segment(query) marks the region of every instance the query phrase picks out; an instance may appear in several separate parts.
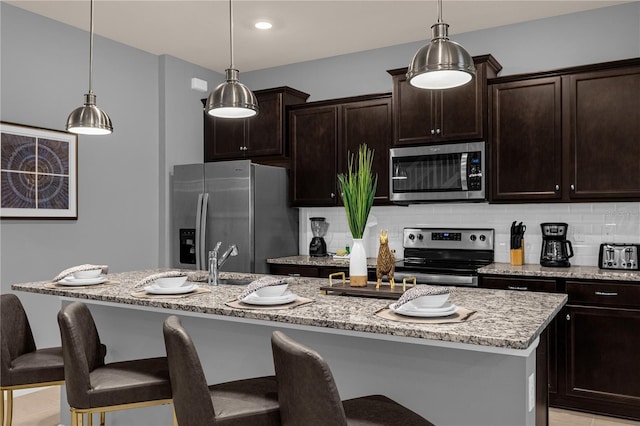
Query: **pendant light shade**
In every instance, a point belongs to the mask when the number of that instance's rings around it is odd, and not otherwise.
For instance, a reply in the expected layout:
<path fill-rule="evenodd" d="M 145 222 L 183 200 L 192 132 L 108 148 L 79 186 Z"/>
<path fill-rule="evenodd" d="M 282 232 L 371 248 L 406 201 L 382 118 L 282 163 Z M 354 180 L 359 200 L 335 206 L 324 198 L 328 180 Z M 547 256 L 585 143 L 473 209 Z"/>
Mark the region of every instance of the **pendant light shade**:
<path fill-rule="evenodd" d="M 407 79 L 412 86 L 425 89 L 446 89 L 460 86 L 469 82 L 475 74 L 475 66 L 472 58 L 466 50 L 459 44 L 449 40 L 448 33 L 449 24 L 442 22 L 441 11 L 441 0 L 438 0 L 438 22 L 432 26 L 432 39 L 430 43 L 419 50 L 414 56 L 410 64 L 407 74 Z"/>
<path fill-rule="evenodd" d="M 226 81 L 217 86 L 209 95 L 207 103 L 207 113 L 213 116 L 224 118 L 246 118 L 256 115 L 258 111 L 258 102 L 253 92 L 237 80 L 239 71 L 236 69 L 226 69 Z"/>
<path fill-rule="evenodd" d="M 233 41 L 233 10 L 231 0 L 229 0 L 230 34 L 230 67 L 225 70 L 226 77 L 226 81 L 217 86 L 209 95 L 205 109 L 209 115 L 222 118 L 245 118 L 253 116 L 257 114 L 259 109 L 257 99 L 251 90 L 238 81 L 239 72 L 234 66 Z"/>
<path fill-rule="evenodd" d="M 90 25 L 89 80 L 89 92 L 85 94 L 85 102 L 83 106 L 79 107 L 72 111 L 67 120 L 66 129 L 70 132 L 79 134 L 96 135 L 104 135 L 112 133 L 113 129 L 112 123 L 107 113 L 96 106 L 96 97 L 92 89 L 93 46 L 93 7 L 94 1 L 91 0 L 90 13 Z"/>

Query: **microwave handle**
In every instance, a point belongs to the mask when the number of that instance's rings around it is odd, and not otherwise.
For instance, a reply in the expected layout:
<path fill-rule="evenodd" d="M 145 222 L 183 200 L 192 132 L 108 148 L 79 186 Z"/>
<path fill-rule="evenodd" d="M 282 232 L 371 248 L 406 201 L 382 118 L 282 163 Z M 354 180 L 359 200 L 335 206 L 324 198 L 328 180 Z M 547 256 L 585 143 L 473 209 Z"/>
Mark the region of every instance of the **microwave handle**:
<path fill-rule="evenodd" d="M 467 191 L 468 189 L 467 178 L 467 169 L 468 153 L 462 153 L 461 156 L 460 166 L 461 186 L 461 190 L 463 191 Z"/>

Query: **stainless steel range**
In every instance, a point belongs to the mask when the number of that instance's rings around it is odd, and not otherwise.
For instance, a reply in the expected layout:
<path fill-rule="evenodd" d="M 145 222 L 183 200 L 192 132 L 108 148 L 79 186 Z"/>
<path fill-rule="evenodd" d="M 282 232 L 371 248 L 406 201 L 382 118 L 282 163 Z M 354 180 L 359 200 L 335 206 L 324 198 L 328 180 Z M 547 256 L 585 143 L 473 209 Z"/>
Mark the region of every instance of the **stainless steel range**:
<path fill-rule="evenodd" d="M 416 276 L 418 284 L 432 284 L 462 286 L 478 286 L 477 269 L 494 262 L 494 229 L 480 228 L 404 228 L 403 237 L 404 259 L 396 262 L 395 280 L 400 283 L 405 276 Z"/>

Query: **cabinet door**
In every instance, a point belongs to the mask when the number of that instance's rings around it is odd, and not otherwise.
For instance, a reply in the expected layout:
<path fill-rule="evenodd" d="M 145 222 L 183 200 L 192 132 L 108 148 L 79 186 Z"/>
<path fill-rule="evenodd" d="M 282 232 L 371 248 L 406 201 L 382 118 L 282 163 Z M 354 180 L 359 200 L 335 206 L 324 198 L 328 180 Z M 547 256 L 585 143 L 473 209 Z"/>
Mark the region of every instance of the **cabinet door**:
<path fill-rule="evenodd" d="M 295 265 L 273 264 L 269 265 L 270 274 L 277 275 L 282 275 L 298 277 L 300 276 L 309 277 L 320 277 L 320 267 L 301 265 Z"/>
<path fill-rule="evenodd" d="M 282 103 L 282 96 L 278 93 L 268 93 L 264 94 L 256 94 L 259 105 L 259 112 L 255 117 L 248 119 L 248 132 L 247 155 L 251 157 L 264 156 L 277 156 L 284 155 L 283 131 L 282 130 L 283 123 L 282 114 L 283 110 Z"/>
<path fill-rule="evenodd" d="M 333 206 L 336 202 L 337 172 L 336 165 L 338 136 L 338 107 L 334 106 L 308 108 L 290 111 L 290 141 L 292 149 L 293 176 L 292 183 L 292 204 L 300 206 Z"/>
<path fill-rule="evenodd" d="M 435 112 L 434 107 L 436 91 L 427 90 L 415 88 L 408 83 L 404 75 L 396 75 L 393 79 L 394 128 L 394 138 L 393 142 L 394 146 L 410 145 L 434 141 L 436 139 L 435 130 Z"/>
<path fill-rule="evenodd" d="M 489 96 L 491 108 L 491 178 L 492 184 L 491 201 L 523 200 L 551 200 L 562 198 L 562 167 L 561 82 L 560 77 L 553 77 L 496 84 L 490 87 Z"/>
<path fill-rule="evenodd" d="M 240 159 L 244 158 L 245 152 L 244 148 L 246 144 L 246 121 L 252 119 L 228 119 L 216 118 L 204 113 L 204 120 L 205 124 L 204 129 L 204 158 L 206 162 L 227 159 Z"/>
<path fill-rule="evenodd" d="M 482 138 L 483 132 L 482 113 L 484 100 L 482 86 L 486 81 L 481 77 L 475 76 L 471 82 L 459 87 L 440 91 L 439 95 L 436 97 L 437 103 L 436 135 L 443 141 L 474 139 Z"/>
<path fill-rule="evenodd" d="M 637 341 L 640 328 L 640 310 L 566 305 L 567 354 L 566 365 L 566 395 L 575 398 L 574 408 L 640 418 L 640 373 Z"/>
<path fill-rule="evenodd" d="M 563 83 L 568 99 L 565 115 L 568 128 L 565 132 L 569 140 L 570 152 L 570 166 L 569 185 L 571 198 L 603 199 L 640 199 L 640 66 L 619 69 L 577 74 L 564 77 Z"/>
<path fill-rule="evenodd" d="M 342 123 L 342 137 L 340 145 L 339 165 L 338 172 L 346 174 L 348 161 L 348 152 L 356 156 L 360 145 L 366 143 L 369 148 L 374 150 L 373 171 L 378 177 L 375 201 L 380 202 L 389 201 L 389 150 L 391 143 L 391 101 L 389 97 L 345 104 L 341 107 Z"/>

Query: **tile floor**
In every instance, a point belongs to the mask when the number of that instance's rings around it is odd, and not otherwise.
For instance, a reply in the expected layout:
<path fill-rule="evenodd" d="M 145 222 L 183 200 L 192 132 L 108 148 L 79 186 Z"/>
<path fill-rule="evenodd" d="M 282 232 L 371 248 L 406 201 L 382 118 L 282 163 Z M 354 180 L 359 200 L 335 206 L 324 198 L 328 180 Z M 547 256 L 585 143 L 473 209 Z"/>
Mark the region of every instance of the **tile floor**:
<path fill-rule="evenodd" d="M 59 387 L 52 387 L 15 398 L 14 401 L 14 407 L 13 426 L 58 426 L 60 418 L 59 413 Z M 550 410 L 550 426 L 640 426 L 640 422 L 601 416 L 552 408 Z"/>

